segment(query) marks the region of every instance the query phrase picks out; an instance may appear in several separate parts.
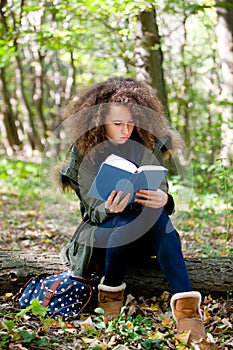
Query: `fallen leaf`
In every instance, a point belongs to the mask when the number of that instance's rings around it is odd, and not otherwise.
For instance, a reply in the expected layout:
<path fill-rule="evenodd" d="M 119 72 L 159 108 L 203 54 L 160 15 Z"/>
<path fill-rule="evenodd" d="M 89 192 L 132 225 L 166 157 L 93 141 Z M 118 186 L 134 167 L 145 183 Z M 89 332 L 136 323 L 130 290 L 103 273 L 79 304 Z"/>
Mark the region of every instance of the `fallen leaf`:
<path fill-rule="evenodd" d="M 193 341 L 191 345 L 194 347 L 195 350 L 218 350 L 219 348 L 217 344 L 215 343 L 209 342 L 205 339 L 204 338 L 201 342 L 195 343 Z"/>
<path fill-rule="evenodd" d="M 9 298 L 13 297 L 13 293 L 6 293 L 5 295 L 6 299 L 11 299 Z"/>
<path fill-rule="evenodd" d="M 175 335 L 175 338 L 179 341 L 177 342 L 184 343 L 188 343 L 188 340 L 190 336 L 191 331 L 190 330 L 188 331 L 181 332 Z"/>
<path fill-rule="evenodd" d="M 169 327 L 173 327 L 173 320 L 170 318 L 164 318 L 161 323 L 162 325 L 171 328 Z"/>
<path fill-rule="evenodd" d="M 82 341 L 86 344 L 89 344 L 93 343 L 93 338 L 83 337 L 81 337 Z"/>
<path fill-rule="evenodd" d="M 26 348 L 23 346 L 22 345 L 22 344 L 11 343 L 11 345 L 10 343 L 8 349 L 11 350 L 28 350 L 28 348 Z"/>
<path fill-rule="evenodd" d="M 154 332 L 149 332 L 148 334 L 148 338 L 151 339 L 155 340 L 159 340 L 164 338 L 164 334 L 158 331 Z"/>
<path fill-rule="evenodd" d="M 133 323 L 129 321 L 127 321 L 126 324 L 126 326 L 129 331 L 133 331 L 134 327 Z"/>
<path fill-rule="evenodd" d="M 125 306 L 129 306 L 127 305 L 130 304 L 134 299 L 135 301 L 135 297 L 134 297 L 130 294 L 128 294 L 126 298 L 125 305 Z"/>

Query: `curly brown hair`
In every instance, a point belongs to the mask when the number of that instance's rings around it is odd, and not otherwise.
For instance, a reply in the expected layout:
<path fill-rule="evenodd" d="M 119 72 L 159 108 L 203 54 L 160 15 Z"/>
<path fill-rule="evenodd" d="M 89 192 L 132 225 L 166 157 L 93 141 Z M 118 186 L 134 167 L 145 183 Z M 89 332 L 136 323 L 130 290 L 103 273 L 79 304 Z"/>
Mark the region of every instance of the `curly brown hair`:
<path fill-rule="evenodd" d="M 97 145 L 106 140 L 104 124 L 105 117 L 109 109 L 112 104 L 123 104 L 128 108 L 133 116 L 135 123 L 135 131 L 142 144 L 152 150 L 154 147 L 156 140 L 166 136 L 170 136 L 172 140 L 172 149 L 164 153 L 164 159 L 172 156 L 182 143 L 179 134 L 172 130 L 165 115 L 161 104 L 154 91 L 143 83 L 131 78 L 114 77 L 102 82 L 98 83 L 89 87 L 73 98 L 64 110 L 64 116 L 66 119 L 66 129 L 72 144 L 76 145 L 81 156 L 83 156 Z"/>

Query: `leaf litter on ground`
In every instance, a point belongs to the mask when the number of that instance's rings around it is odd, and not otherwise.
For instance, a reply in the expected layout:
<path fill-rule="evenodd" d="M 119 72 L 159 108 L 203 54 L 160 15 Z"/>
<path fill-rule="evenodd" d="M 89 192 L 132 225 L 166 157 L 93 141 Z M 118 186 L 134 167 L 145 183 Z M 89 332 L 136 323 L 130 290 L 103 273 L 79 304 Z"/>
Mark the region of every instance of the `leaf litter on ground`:
<path fill-rule="evenodd" d="M 13 348 L 13 344 L 19 348 L 20 346 L 30 349 L 38 348 L 43 349 L 93 349 L 118 349 L 122 347 L 129 349 L 192 349 L 196 350 L 215 349 L 233 349 L 233 298 L 214 298 L 210 295 L 205 296 L 202 305 L 203 320 L 209 337 L 208 342 L 204 340 L 199 344 L 192 344 L 193 347 L 188 347 L 186 343 L 188 333 L 175 334 L 175 323 L 172 317 L 169 305 L 170 294 L 165 292 L 160 296 L 149 299 L 135 298 L 131 295 L 127 296 L 126 303 L 117 319 L 108 322 L 101 309 L 97 309 L 90 313 L 82 314 L 81 317 L 64 320 L 47 318 L 38 305 L 34 306 L 33 312 L 18 309 L 13 297 L 10 293 L 0 298 L 1 307 L 0 316 L 0 347 L 4 349 Z"/>

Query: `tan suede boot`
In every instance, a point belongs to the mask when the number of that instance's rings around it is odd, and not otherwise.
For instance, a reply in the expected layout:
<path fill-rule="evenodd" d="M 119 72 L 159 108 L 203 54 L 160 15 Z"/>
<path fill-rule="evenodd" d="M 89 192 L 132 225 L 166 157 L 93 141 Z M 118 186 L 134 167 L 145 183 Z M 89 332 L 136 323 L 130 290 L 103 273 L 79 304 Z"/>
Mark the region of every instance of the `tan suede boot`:
<path fill-rule="evenodd" d="M 103 279 L 102 277 L 101 282 L 98 286 L 98 307 L 102 308 L 104 310 L 106 318 L 109 320 L 111 320 L 117 317 L 120 312 L 123 305 L 124 297 L 124 291 L 126 287 L 126 283 L 123 283 L 119 286 L 114 287 L 103 284 L 104 277 Z"/>
<path fill-rule="evenodd" d="M 192 342 L 197 343 L 201 342 L 204 339 L 206 339 L 205 329 L 202 320 L 201 312 L 200 308 L 201 302 L 201 293 L 194 291 L 190 292 L 186 292 L 174 294 L 171 299 L 171 306 L 174 318 L 177 323 L 177 332 L 179 333 L 185 331 L 191 331 L 188 340 L 189 346 Z"/>

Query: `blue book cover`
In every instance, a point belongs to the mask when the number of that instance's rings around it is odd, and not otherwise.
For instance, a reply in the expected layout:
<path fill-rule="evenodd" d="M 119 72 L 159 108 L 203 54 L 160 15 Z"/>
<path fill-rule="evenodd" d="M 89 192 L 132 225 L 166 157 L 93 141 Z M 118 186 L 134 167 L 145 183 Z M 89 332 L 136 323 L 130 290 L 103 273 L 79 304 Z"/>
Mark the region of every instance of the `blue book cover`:
<path fill-rule="evenodd" d="M 134 193 L 141 189 L 157 190 L 162 182 L 168 170 L 165 167 L 156 165 L 144 165 L 138 168 L 131 162 L 121 157 L 114 155 L 110 155 L 102 164 L 94 180 L 88 193 L 88 196 L 104 201 L 106 201 L 110 194 L 114 189 L 118 192 L 122 190 L 123 194 L 122 197 L 128 193 L 131 193 L 130 201 L 133 201 Z"/>

